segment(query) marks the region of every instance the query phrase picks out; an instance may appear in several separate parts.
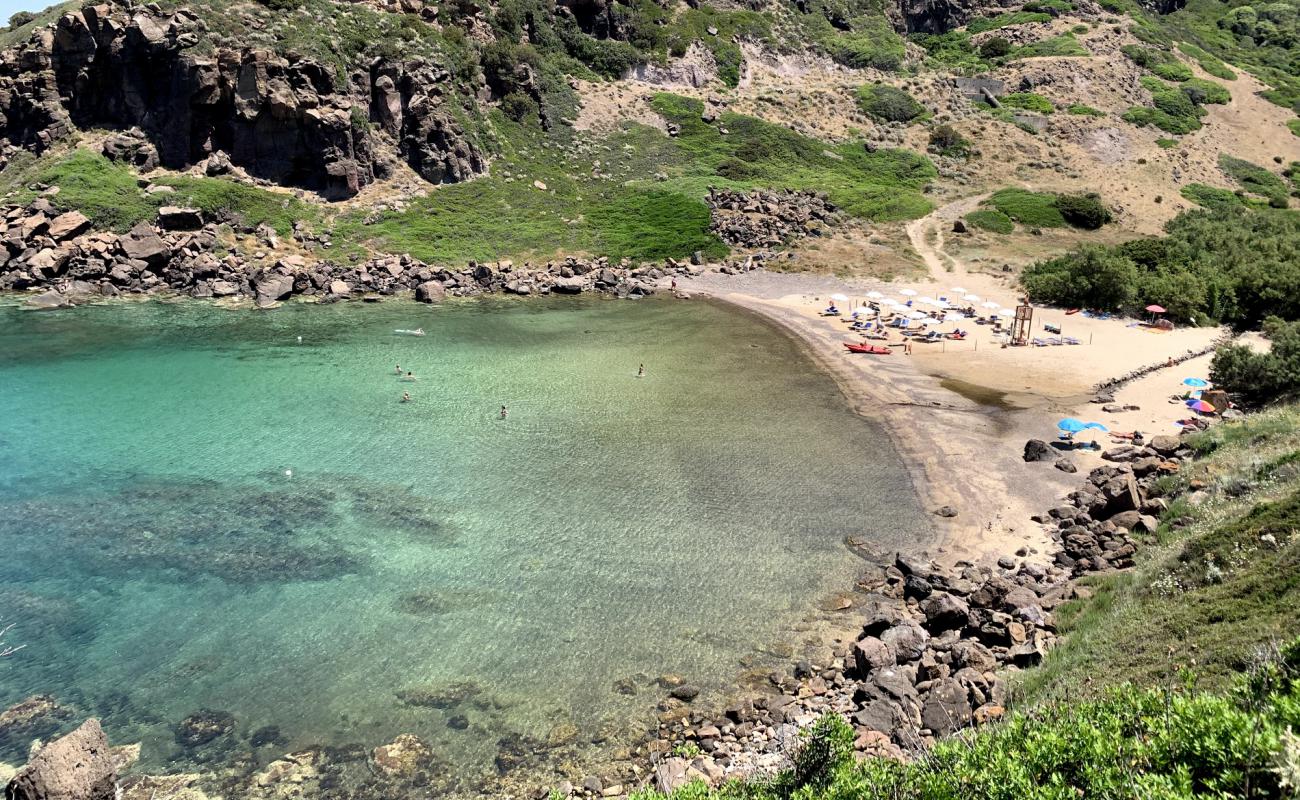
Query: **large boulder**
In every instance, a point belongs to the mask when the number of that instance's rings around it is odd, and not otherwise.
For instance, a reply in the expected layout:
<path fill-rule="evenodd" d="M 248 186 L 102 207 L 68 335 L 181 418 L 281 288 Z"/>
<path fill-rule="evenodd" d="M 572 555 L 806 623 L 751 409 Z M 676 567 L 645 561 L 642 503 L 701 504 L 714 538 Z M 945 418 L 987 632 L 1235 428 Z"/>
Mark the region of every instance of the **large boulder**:
<path fill-rule="evenodd" d="M 140 222 L 126 234 L 118 238 L 118 244 L 125 256 L 130 259 L 146 262 L 152 266 L 156 266 L 166 259 L 170 251 L 166 244 L 148 223 Z"/>
<path fill-rule="evenodd" d="M 256 300 L 258 305 L 265 306 L 287 297 L 293 292 L 294 280 L 291 275 L 269 275 L 256 283 Z"/>
<path fill-rule="evenodd" d="M 973 719 L 973 711 L 968 698 L 968 690 L 955 678 L 947 678 L 938 681 L 931 687 L 922 707 L 922 724 L 937 736 L 945 736 L 956 730 L 969 726 Z"/>
<path fill-rule="evenodd" d="M 893 648 L 874 636 L 867 636 L 855 643 L 853 651 L 854 662 L 859 674 L 864 676 L 868 675 L 878 669 L 894 665 L 896 661 L 896 654 Z"/>
<path fill-rule="evenodd" d="M 435 281 L 425 281 L 416 286 L 415 295 L 417 301 L 422 302 L 431 303 L 445 298 L 445 289 L 442 283 Z"/>
<path fill-rule="evenodd" d="M 200 209 L 194 208 L 171 206 L 161 206 L 158 212 L 158 225 L 165 230 L 187 231 L 200 229 L 203 225 L 202 213 Z"/>
<path fill-rule="evenodd" d="M 1046 442 L 1036 439 L 1031 439 L 1026 442 L 1022 459 L 1027 462 L 1053 461 L 1056 457 L 1056 453 Z"/>
<path fill-rule="evenodd" d="M 82 212 L 73 210 L 57 216 L 48 222 L 47 234 L 57 241 L 61 241 L 73 238 L 90 228 L 90 221 Z"/>
<path fill-rule="evenodd" d="M 15 775 L 6 788 L 6 800 L 114 800 L 116 793 L 116 768 L 107 739 L 97 719 L 90 718 L 74 731 L 54 741 L 38 750 L 27 765 Z"/>
<path fill-rule="evenodd" d="M 925 614 L 927 627 L 932 633 L 955 629 L 960 629 L 966 626 L 969 612 L 969 608 L 966 602 L 946 592 L 935 592 L 920 603 L 920 609 Z"/>
<path fill-rule="evenodd" d="M 893 627 L 881 634 L 880 640 L 893 648 L 899 661 L 910 661 L 921 657 L 930 639 L 929 634 L 920 626 L 913 623 L 905 623 Z"/>

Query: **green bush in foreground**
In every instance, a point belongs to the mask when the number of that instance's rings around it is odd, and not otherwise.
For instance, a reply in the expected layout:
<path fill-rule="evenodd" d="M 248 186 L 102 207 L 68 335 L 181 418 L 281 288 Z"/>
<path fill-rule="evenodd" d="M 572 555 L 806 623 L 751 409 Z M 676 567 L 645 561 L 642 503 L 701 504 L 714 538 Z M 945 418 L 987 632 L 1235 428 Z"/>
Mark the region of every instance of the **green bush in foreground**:
<path fill-rule="evenodd" d="M 1066 109 L 1069 114 L 1078 115 L 1100 117 L 1106 116 L 1106 113 L 1093 107 L 1082 104 L 1072 104 Z"/>
<path fill-rule="evenodd" d="M 1280 207 L 1285 207 L 1288 190 L 1287 184 L 1282 178 L 1268 170 L 1251 162 L 1225 154 L 1220 154 L 1218 161 L 1220 169 L 1239 184 L 1247 192 L 1265 197 L 1271 201 L 1275 198 L 1280 198 Z"/>
<path fill-rule="evenodd" d="M 912 122 L 926 113 L 925 107 L 913 98 L 908 92 L 892 86 L 881 84 L 870 84 L 859 87 L 857 91 L 857 104 L 866 115 L 879 122 Z"/>
<path fill-rule="evenodd" d="M 1219 210 L 1229 208 L 1242 207 L 1245 203 L 1238 194 L 1230 190 L 1199 183 L 1192 183 L 1181 188 L 1180 193 L 1184 198 L 1205 208 Z"/>
<path fill-rule="evenodd" d="M 1022 189 L 1008 188 L 994 193 L 987 202 L 994 208 L 1016 222 L 1031 227 L 1062 227 L 1066 225 L 1066 221 L 1057 207 L 1055 195 L 1048 193 L 1039 193 Z"/>
<path fill-rule="evenodd" d="M 1294 643 L 1282 649 L 1277 658 L 1240 677 L 1233 691 L 1218 694 L 1186 688 L 1116 688 L 1095 701 L 1054 703 L 1012 716 L 1002 724 L 938 742 L 929 753 L 907 764 L 875 758 L 857 764 L 842 744 L 852 731 L 838 716 L 820 721 L 806 734 L 794 758 L 795 767 L 767 783 L 727 784 L 713 791 L 697 784 L 674 792 L 673 800 L 868 800 L 882 797 L 891 800 L 1072 800 L 1076 798 L 1151 799 L 1281 797 L 1284 774 L 1275 768 L 1288 757 L 1283 748 L 1289 729 L 1300 726 L 1300 645 Z M 664 796 L 650 790 L 632 794 L 632 800 L 656 800 Z"/>

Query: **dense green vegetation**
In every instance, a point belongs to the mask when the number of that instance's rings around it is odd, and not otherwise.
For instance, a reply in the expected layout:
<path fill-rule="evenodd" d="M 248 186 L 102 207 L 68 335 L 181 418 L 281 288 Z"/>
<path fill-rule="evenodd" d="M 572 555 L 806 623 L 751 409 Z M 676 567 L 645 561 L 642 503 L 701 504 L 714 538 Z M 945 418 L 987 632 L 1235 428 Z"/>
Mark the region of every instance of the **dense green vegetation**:
<path fill-rule="evenodd" d="M 79 149 L 63 156 L 31 162 L 5 173 L 6 194 L 18 202 L 29 202 L 36 194 L 26 187 L 33 184 L 59 187 L 59 192 L 48 199 L 61 210 L 80 210 L 99 228 L 122 232 L 141 221 L 154 221 L 159 207 L 166 205 L 196 207 L 202 210 L 206 220 L 233 224 L 242 229 L 251 229 L 261 224 L 269 225 L 282 235 L 290 233 L 296 221 L 312 224 L 319 221 L 319 214 L 309 205 L 286 193 L 274 192 L 225 179 L 187 176 L 160 176 L 154 183 L 174 188 L 174 192 L 150 194 L 142 190 L 133 171 L 98 154 Z"/>
<path fill-rule="evenodd" d="M 1181 42 L 1178 47 L 1183 53 L 1197 61 L 1198 65 L 1209 74 L 1224 80 L 1236 80 L 1237 74 L 1219 59 L 1193 44 L 1186 42 Z"/>
<path fill-rule="evenodd" d="M 804 0 L 794 6 L 796 11 L 786 20 L 790 27 L 783 38 L 810 46 L 825 53 L 838 62 L 851 67 L 896 70 L 902 66 L 906 51 L 903 39 L 895 32 L 883 13 L 885 7 L 875 0 Z"/>
<path fill-rule="evenodd" d="M 818 189 L 850 215 L 873 220 L 906 219 L 925 214 L 932 208 L 920 191 L 937 173 L 929 160 L 911 151 L 882 149 L 870 153 L 860 142 L 832 145 L 748 116 L 726 113 L 713 123 L 704 123 L 702 101 L 663 93 L 653 100 L 654 109 L 680 128 L 675 138 L 644 126 L 632 125 L 585 150 L 573 148 L 532 126 L 499 119 L 497 129 L 503 151 L 493 175 L 468 183 L 443 186 L 399 212 L 390 212 L 368 221 L 357 213 L 337 223 L 334 240 L 364 244 L 389 252 L 408 252 L 423 260 L 439 263 L 587 253 L 644 261 L 687 256 L 697 250 L 717 258 L 727 249 L 709 230 L 709 212 L 702 200 L 711 186 Z M 601 177 L 592 175 L 592 158 L 599 160 Z"/>
<path fill-rule="evenodd" d="M 1099 110 L 1090 106 L 1082 104 L 1072 104 L 1066 108 L 1068 114 L 1099 117 L 1106 116 L 1105 112 Z"/>
<path fill-rule="evenodd" d="M 866 115 L 879 122 L 910 122 L 916 120 L 926 114 L 926 108 L 904 90 L 884 84 L 868 84 L 857 89 L 857 104 Z"/>
<path fill-rule="evenodd" d="M 1006 12 L 990 17 L 983 17 L 974 19 L 965 27 L 971 35 L 1014 25 L 1042 22 L 1048 22 L 1054 17 L 1047 12 L 1022 11 Z"/>
<path fill-rule="evenodd" d="M 1140 79 L 1142 84 L 1152 95 L 1154 107 L 1133 107 L 1122 116 L 1124 120 L 1140 126 L 1151 125 L 1167 132 L 1179 135 L 1193 132 L 1203 127 L 1200 119 L 1207 113 L 1202 103 L 1224 104 L 1230 101 L 1230 94 L 1221 86 L 1212 82 L 1190 78 L 1180 83 L 1172 84 L 1154 76 L 1145 76 Z"/>
<path fill-rule="evenodd" d="M 969 224 L 994 233 L 1007 234 L 1014 230 L 1014 221 L 1003 212 L 990 208 L 980 208 L 966 215 L 964 220 Z"/>
<path fill-rule="evenodd" d="M 1279 176 L 1264 168 L 1247 161 L 1224 154 L 1220 154 L 1218 161 L 1221 170 L 1240 185 L 1245 192 L 1261 196 L 1267 199 L 1270 205 L 1280 208 L 1287 208 L 1289 189 L 1287 183 Z"/>
<path fill-rule="evenodd" d="M 1264 321 L 1264 333 L 1271 342 L 1269 351 L 1261 353 L 1242 345 L 1229 345 L 1218 350 L 1213 361 L 1211 373 L 1216 386 L 1251 404 L 1261 404 L 1279 399 L 1293 399 L 1300 395 L 1300 322 L 1283 320 L 1273 317 Z"/>
<path fill-rule="evenodd" d="M 1125 45 L 1120 49 L 1128 58 L 1142 67 L 1151 71 L 1158 76 L 1166 80 L 1178 82 L 1189 80 L 1194 76 L 1191 70 L 1171 53 L 1167 51 L 1136 45 Z"/>
<path fill-rule="evenodd" d="M 1045 114 L 1050 114 L 1054 112 L 1055 108 L 1051 101 L 1041 95 L 1031 92 L 1020 92 L 1008 94 L 999 99 L 1004 106 Z"/>
<path fill-rule="evenodd" d="M 1013 46 L 1007 39 L 1000 37 L 990 37 L 978 49 L 971 43 L 971 34 L 968 30 L 961 29 L 942 34 L 915 34 L 911 40 L 927 52 L 927 64 L 933 67 L 947 69 L 969 74 L 978 74 L 1007 63 L 1022 59 L 1041 57 L 1070 56 L 1087 56 L 1088 53 L 1070 32 L 1021 46 Z"/>
<path fill-rule="evenodd" d="M 1216 321 L 1253 326 L 1272 314 L 1287 320 L 1300 319 L 1300 263 L 1294 256 L 1300 249 L 1300 213 L 1285 210 L 1255 209 L 1215 202 L 1214 208 L 1181 214 L 1167 224 L 1164 238 L 1132 241 L 1117 246 L 1086 248 L 1030 266 L 1020 278 L 1033 300 L 1073 307 L 1137 310 L 1153 302 L 1168 308 L 1173 319 L 1198 323 Z"/>
<path fill-rule="evenodd" d="M 1295 775 L 1275 767 L 1292 759 L 1290 729 L 1300 722 L 1300 644 L 1292 643 L 1239 678 L 1231 692 L 1214 693 L 1185 686 L 1154 688 L 1119 687 L 1092 701 L 1050 703 L 989 728 L 939 742 L 924 756 L 906 764 L 884 759 L 854 760 L 852 728 L 839 715 L 828 715 L 806 729 L 788 769 L 765 781 L 747 784 L 732 782 L 714 790 L 697 783 L 673 792 L 672 800 L 943 800 L 1101 797 L 1138 800 L 1210 797 L 1223 798 L 1276 797 Z M 664 796 L 650 790 L 633 793 L 630 800 L 657 800 Z"/>
<path fill-rule="evenodd" d="M 1219 210 L 1247 205 L 1245 199 L 1237 193 L 1230 190 L 1199 183 L 1192 183 L 1180 188 L 1180 194 L 1187 199 L 1205 208 Z"/>
<path fill-rule="evenodd" d="M 983 204 L 996 211 L 1009 220 L 1032 228 L 1047 228 L 1071 226 L 1087 229 L 1099 228 L 1110 220 L 1110 214 L 1097 194 L 1061 195 L 1028 191 L 1023 189 L 1007 188 L 994 193 Z"/>

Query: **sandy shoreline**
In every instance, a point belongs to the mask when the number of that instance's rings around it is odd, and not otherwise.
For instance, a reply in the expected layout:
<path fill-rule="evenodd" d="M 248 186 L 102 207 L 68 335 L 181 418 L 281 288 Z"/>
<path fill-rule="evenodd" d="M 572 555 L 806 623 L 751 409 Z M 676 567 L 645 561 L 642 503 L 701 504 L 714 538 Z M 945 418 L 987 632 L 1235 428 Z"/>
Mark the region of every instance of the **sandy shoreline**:
<path fill-rule="evenodd" d="M 1051 309 L 1035 309 L 1035 337 L 1045 321 L 1068 327 L 1067 333 L 1091 345 L 999 348 L 988 329 L 969 325 L 971 341 L 914 346 L 912 356 L 905 356 L 897 335 L 890 342 L 899 345 L 891 356 L 852 355 L 841 344 L 861 340 L 840 318 L 819 316 L 831 292 L 845 294 L 857 301 L 872 289 L 894 297 L 904 287 L 935 296 L 953 293 L 932 283 L 893 284 L 844 282 L 830 277 L 757 271 L 741 275 L 704 274 L 680 287 L 758 313 L 799 341 L 812 359 L 834 379 L 856 412 L 883 426 L 908 471 L 939 540 L 931 556 L 940 562 L 992 560 L 1025 548 L 1044 555 L 1052 549 L 1045 532 L 1028 518 L 1052 506 L 1076 486 L 1081 476 L 1054 469 L 1052 463 L 1024 463 L 1023 446 L 1031 438 L 1053 441 L 1058 420 L 1066 415 L 1103 423 L 1113 431 L 1142 430 L 1146 435 L 1175 432 L 1174 420 L 1188 416 L 1183 406 L 1168 402 L 1184 376 L 1206 376 L 1209 355 L 1135 381 L 1118 392 L 1116 402 L 1140 407 L 1140 411 L 1106 413 L 1092 401 L 1094 384 L 1209 344 L 1221 331 L 1210 328 L 1153 333 L 1126 320 L 1093 320 Z M 982 295 L 1011 305 L 1014 296 L 987 276 L 963 275 L 960 280 Z M 1096 453 L 1074 451 L 1064 455 L 1083 473 L 1102 462 Z M 958 510 L 954 518 L 933 514 L 944 505 Z M 1096 439 L 1106 448 L 1112 441 L 1104 435 Z"/>

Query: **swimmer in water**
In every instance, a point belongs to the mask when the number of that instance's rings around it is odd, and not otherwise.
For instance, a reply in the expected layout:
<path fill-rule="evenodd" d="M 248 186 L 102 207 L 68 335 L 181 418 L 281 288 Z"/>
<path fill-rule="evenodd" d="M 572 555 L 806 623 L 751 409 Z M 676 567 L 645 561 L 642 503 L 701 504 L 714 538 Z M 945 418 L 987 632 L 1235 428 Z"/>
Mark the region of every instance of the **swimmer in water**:
<path fill-rule="evenodd" d="M 402 374 L 402 370 L 401 369 L 400 364 L 397 364 L 395 370 L 396 374 L 400 376 Z"/>
<path fill-rule="evenodd" d="M 645 371 L 644 364 L 640 364 L 638 370 L 637 377 L 645 377 Z"/>
<path fill-rule="evenodd" d="M 411 401 L 411 397 L 409 392 L 404 392 L 401 399 L 401 402 L 406 403 Z"/>
<path fill-rule="evenodd" d="M 500 419 L 505 420 L 508 414 L 507 407 L 504 405 L 502 405 L 500 411 Z"/>
<path fill-rule="evenodd" d="M 402 380 L 407 381 L 415 381 L 416 379 L 412 371 L 407 371 L 405 375 L 402 378 Z"/>

